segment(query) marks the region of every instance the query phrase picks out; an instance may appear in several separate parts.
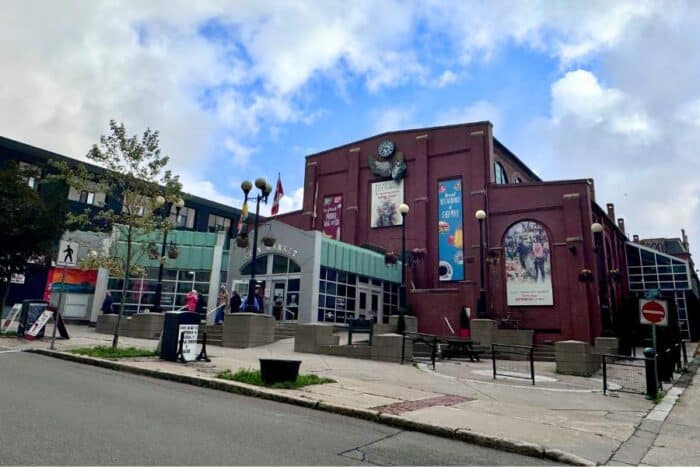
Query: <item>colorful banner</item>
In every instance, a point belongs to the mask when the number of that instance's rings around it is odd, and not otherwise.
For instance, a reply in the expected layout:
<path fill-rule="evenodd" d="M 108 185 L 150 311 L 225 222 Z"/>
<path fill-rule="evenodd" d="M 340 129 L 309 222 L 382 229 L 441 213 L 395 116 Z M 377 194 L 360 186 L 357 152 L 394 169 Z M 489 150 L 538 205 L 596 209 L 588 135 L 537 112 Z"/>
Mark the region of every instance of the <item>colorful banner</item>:
<path fill-rule="evenodd" d="M 402 217 L 399 212 L 399 206 L 403 201 L 404 196 L 403 183 L 403 179 L 398 183 L 392 180 L 377 182 L 371 184 L 371 211 L 370 215 L 371 223 L 371 228 L 397 226 L 402 224 Z"/>
<path fill-rule="evenodd" d="M 464 279 L 463 241 L 462 210 L 462 190 L 461 179 L 438 181 L 438 245 L 439 281 L 460 281 Z"/>
<path fill-rule="evenodd" d="M 65 277 L 63 290 L 67 293 L 94 293 L 97 277 L 97 270 L 84 270 L 72 268 L 65 268 Z M 44 297 L 48 302 L 51 292 L 61 292 L 61 281 L 63 272 L 63 268 L 50 268 L 48 274 L 46 287 Z"/>
<path fill-rule="evenodd" d="M 341 234 L 342 210 L 342 195 L 335 195 L 331 196 L 327 196 L 323 198 L 322 232 L 325 237 L 337 240 L 340 240 Z"/>
<path fill-rule="evenodd" d="M 505 267 L 507 286 L 507 305 L 512 306 L 529 306 L 552 305 L 553 301 L 551 274 L 550 245 L 546 231 L 540 223 L 532 221 L 521 221 L 510 227 L 505 236 Z"/>

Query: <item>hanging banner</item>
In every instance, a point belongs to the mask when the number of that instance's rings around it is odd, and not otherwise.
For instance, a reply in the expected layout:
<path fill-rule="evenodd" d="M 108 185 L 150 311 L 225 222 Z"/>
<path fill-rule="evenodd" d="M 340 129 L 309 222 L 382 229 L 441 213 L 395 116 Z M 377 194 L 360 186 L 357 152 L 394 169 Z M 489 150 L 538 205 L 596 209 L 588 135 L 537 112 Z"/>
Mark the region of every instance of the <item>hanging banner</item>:
<path fill-rule="evenodd" d="M 342 195 L 324 196 L 323 203 L 322 232 L 325 237 L 340 241 L 341 232 L 342 212 Z"/>
<path fill-rule="evenodd" d="M 540 223 L 532 221 L 522 221 L 511 226 L 505 235 L 505 267 L 507 286 L 507 305 L 512 306 L 526 306 L 553 305 L 551 274 L 550 245 L 546 231 Z"/>
<path fill-rule="evenodd" d="M 403 178 L 398 183 L 392 180 L 377 182 L 371 184 L 371 211 L 370 215 L 371 223 L 370 228 L 398 226 L 402 224 L 402 217 L 399 212 L 399 205 L 403 203 L 404 196 L 403 183 Z"/>
<path fill-rule="evenodd" d="M 460 281 L 464 279 L 462 208 L 462 190 L 461 179 L 438 181 L 438 241 L 439 281 Z"/>

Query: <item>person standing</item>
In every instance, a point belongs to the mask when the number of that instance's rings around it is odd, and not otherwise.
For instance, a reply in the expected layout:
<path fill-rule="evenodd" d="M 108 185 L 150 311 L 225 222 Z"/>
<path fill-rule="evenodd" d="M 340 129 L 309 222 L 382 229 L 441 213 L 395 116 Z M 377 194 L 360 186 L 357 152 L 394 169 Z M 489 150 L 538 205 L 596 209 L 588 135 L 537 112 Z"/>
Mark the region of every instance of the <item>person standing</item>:
<path fill-rule="evenodd" d="M 113 312 L 113 299 L 111 295 L 110 291 L 106 291 L 104 299 L 101 308 L 103 314 L 112 314 Z"/>
<path fill-rule="evenodd" d="M 186 304 L 186 308 L 188 312 L 197 312 L 197 306 L 199 297 L 198 296 L 198 292 L 194 289 L 186 294 L 185 298 Z"/>
<path fill-rule="evenodd" d="M 535 281 L 537 281 L 539 276 L 538 272 L 541 273 L 541 277 L 543 282 L 545 281 L 545 273 L 544 269 L 545 257 L 545 252 L 544 247 L 542 243 L 541 238 L 538 237 L 533 244 L 532 249 L 534 257 L 535 271 Z"/>
<path fill-rule="evenodd" d="M 216 315 L 215 324 L 222 324 L 224 319 L 226 307 L 228 306 L 229 295 L 224 285 L 221 285 L 217 296 L 217 310 Z"/>
<path fill-rule="evenodd" d="M 233 290 L 230 300 L 230 312 L 233 313 L 241 311 L 241 309 L 242 301 L 240 296 L 237 291 Z"/>

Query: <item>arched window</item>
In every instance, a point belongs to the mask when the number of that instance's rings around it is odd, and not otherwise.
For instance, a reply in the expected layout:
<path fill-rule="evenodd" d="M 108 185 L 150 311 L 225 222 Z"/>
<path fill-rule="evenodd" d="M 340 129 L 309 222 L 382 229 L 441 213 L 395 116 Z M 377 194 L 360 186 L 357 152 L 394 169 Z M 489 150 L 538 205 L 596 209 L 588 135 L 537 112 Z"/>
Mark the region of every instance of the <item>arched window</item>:
<path fill-rule="evenodd" d="M 496 161 L 495 160 L 494 164 L 495 184 L 507 184 L 508 180 L 506 172 L 503 166 L 500 162 Z"/>
<path fill-rule="evenodd" d="M 263 275 L 267 273 L 267 255 L 262 255 L 264 256 L 257 257 L 256 260 L 255 275 Z M 251 266 L 252 260 L 241 267 L 240 271 L 242 276 L 246 276 L 251 274 Z"/>
<path fill-rule="evenodd" d="M 272 268 L 271 274 L 280 274 L 297 273 L 301 272 L 300 266 L 293 260 L 281 255 L 273 255 Z M 269 255 L 264 255 L 256 258 L 256 269 L 255 271 L 256 275 L 263 275 L 268 274 L 267 265 L 267 260 Z M 248 262 L 240 268 L 241 275 L 244 276 L 250 275 L 251 271 L 251 262 Z"/>
<path fill-rule="evenodd" d="M 551 247 L 546 229 L 540 222 L 525 220 L 513 224 L 506 232 L 504 239 L 504 245 L 505 259 L 504 263 L 508 306 L 532 306 L 553 305 L 553 299 L 551 273 Z"/>

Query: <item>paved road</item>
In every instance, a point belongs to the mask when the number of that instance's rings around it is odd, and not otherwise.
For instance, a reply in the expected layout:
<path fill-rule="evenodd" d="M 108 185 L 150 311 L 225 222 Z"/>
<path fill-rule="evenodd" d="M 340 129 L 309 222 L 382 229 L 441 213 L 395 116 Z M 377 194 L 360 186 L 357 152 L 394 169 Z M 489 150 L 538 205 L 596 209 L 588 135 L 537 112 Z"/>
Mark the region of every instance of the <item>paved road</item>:
<path fill-rule="evenodd" d="M 408 432 L 360 420 L 274 402 L 105 370 L 27 353 L 0 353 L 0 464 L 97 464 L 216 465 L 220 464 L 275 465 L 313 464 L 344 465 L 368 464 L 451 465 L 489 464 L 494 465 L 536 465 L 548 462 L 417 433 Z"/>

